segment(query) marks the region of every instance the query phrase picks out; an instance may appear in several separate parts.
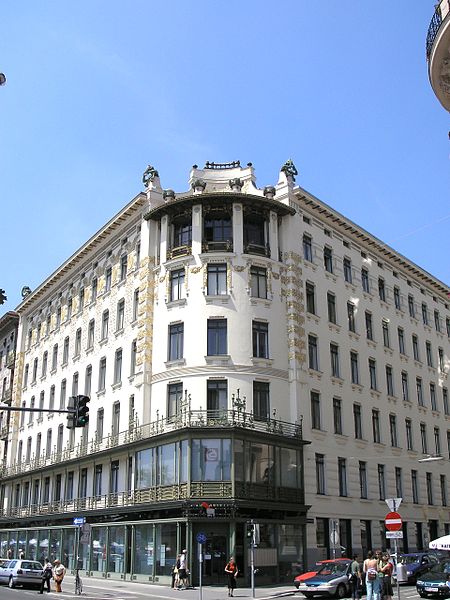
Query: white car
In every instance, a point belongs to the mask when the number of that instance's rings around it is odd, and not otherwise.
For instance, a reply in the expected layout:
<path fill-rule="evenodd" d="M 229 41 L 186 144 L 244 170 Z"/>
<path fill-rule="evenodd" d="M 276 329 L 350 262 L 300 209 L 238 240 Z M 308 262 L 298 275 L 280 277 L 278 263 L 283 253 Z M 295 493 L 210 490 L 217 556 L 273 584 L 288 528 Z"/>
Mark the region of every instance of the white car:
<path fill-rule="evenodd" d="M 6 565 L 0 568 L 0 583 L 7 584 L 11 589 L 19 585 L 23 586 L 27 585 L 36 587 L 40 587 L 42 579 L 43 569 L 42 564 L 37 561 L 14 559 L 9 561 Z"/>

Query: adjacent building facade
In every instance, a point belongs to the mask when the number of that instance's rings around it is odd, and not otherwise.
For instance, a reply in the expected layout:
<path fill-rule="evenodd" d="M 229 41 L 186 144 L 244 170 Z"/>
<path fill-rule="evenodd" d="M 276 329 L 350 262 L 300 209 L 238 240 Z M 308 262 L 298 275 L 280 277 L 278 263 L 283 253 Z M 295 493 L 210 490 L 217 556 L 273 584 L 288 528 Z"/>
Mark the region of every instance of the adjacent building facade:
<path fill-rule="evenodd" d="M 449 0 L 441 0 L 435 6 L 435 11 L 429 26 L 426 43 L 426 52 L 428 64 L 428 72 L 431 85 L 435 94 L 439 101 L 446 110 L 450 112 L 450 4 Z"/>
<path fill-rule="evenodd" d="M 450 412 L 447 383 L 450 330 L 449 288 L 294 183 L 296 167 L 288 160 L 275 185 L 257 188 L 253 165 L 207 163 L 203 170 L 194 165 L 185 194 L 162 188 L 157 171 L 149 166 L 144 176 L 145 189 L 21 303 L 17 310 L 20 318 L 12 399 L 14 406 L 41 408 L 42 412 L 13 412 L 0 479 L 1 556 L 15 555 L 22 548 L 31 557 L 61 557 L 71 569 L 78 554 L 86 574 L 168 583 L 177 552 L 187 548 L 194 557 L 199 533 L 205 535 L 204 583 L 221 582 L 225 558 L 233 552 L 245 572 L 249 565 L 246 525 L 252 519 L 260 525 L 256 560 L 260 582 L 289 581 L 295 572 L 342 549 L 348 554 L 390 544 L 384 534 L 385 498 L 402 497 L 403 550 L 423 549 L 429 540 L 449 531 L 450 517 L 447 502 L 450 442 Z M 65 427 L 66 414 L 44 411 L 66 409 L 69 396 L 90 396 L 90 426 L 72 431 Z M 74 517 L 85 517 L 92 530 L 80 540 Z M 190 559 L 194 579 L 198 576 L 196 560 Z"/>

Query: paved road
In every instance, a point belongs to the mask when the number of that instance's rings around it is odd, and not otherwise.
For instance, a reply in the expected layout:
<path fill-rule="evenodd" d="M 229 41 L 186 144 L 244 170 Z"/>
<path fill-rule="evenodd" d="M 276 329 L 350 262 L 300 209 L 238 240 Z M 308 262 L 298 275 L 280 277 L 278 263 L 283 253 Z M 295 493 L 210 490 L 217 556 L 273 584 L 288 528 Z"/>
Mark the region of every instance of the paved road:
<path fill-rule="evenodd" d="M 193 589 L 177 591 L 170 588 L 149 584 L 143 584 L 130 582 L 110 581 L 89 578 L 83 581 L 83 592 L 80 600 L 142 600 L 146 597 L 150 600 L 200 600 L 200 593 L 198 589 Z M 258 600 L 274 600 L 278 598 L 290 597 L 294 600 L 305 600 L 305 597 L 291 586 L 278 586 L 271 588 L 256 588 L 255 595 Z M 37 598 L 37 591 L 19 588 L 11 590 L 5 586 L 0 586 L 0 600 L 28 600 L 32 597 Z M 63 585 L 63 593 L 59 594 L 53 591 L 49 594 L 45 593 L 42 599 L 57 600 L 69 600 L 80 599 L 80 597 L 74 595 L 74 580 L 73 576 L 66 576 Z M 204 587 L 202 591 L 202 600 L 224 600 L 228 598 L 226 587 Z M 400 600 L 420 600 L 415 588 L 411 586 L 401 586 L 400 591 Z M 234 597 L 239 600 L 252 600 L 252 590 L 248 588 L 238 588 L 235 592 Z M 393 600 L 398 600 L 396 593 Z"/>

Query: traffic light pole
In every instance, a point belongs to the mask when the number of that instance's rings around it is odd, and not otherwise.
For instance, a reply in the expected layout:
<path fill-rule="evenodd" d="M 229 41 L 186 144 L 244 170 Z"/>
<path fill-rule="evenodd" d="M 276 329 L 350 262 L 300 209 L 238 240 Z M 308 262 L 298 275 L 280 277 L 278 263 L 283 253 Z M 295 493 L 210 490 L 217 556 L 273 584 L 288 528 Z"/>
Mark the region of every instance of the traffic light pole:
<path fill-rule="evenodd" d="M 255 536 L 254 538 L 255 527 L 253 519 L 251 520 L 252 532 L 252 533 L 250 545 L 251 553 L 250 559 L 251 565 L 251 579 L 252 597 L 255 598 L 255 559 L 254 555 L 255 545 Z"/>
<path fill-rule="evenodd" d="M 57 409 L 32 408 L 10 406 L 6 405 L 4 406 L 0 404 L 0 411 L 6 411 L 11 412 L 15 411 L 22 412 L 33 412 L 60 413 L 75 414 L 75 410 Z"/>

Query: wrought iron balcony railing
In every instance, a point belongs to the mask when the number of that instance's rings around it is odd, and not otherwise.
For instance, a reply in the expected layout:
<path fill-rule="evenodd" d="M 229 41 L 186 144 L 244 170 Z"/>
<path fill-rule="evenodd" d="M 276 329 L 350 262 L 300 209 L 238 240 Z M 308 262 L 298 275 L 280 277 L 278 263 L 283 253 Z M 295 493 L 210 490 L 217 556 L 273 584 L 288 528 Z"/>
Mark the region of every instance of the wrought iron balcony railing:
<path fill-rule="evenodd" d="M 108 435 L 100 439 L 95 437 L 88 442 L 81 442 L 73 447 L 67 446 L 61 451 L 44 452 L 38 456 L 33 456 L 27 461 L 19 460 L 8 466 L 4 464 L 0 470 L 0 477 L 10 477 L 73 460 L 77 460 L 87 455 L 91 456 L 111 449 L 150 439 L 156 436 L 186 428 L 201 429 L 214 427 L 227 429 L 240 428 L 271 435 L 277 435 L 302 440 L 302 422 L 292 423 L 270 418 L 261 419 L 238 408 L 227 410 L 212 411 L 206 410 L 192 410 L 185 408 L 172 417 L 158 417 L 156 421 L 140 426 L 132 426 L 127 430 L 114 435 Z"/>
<path fill-rule="evenodd" d="M 6 359 L 6 367 L 10 369 L 14 368 L 15 360 L 16 354 L 15 356 L 15 351 L 11 351 L 7 354 Z"/>
<path fill-rule="evenodd" d="M 432 18 L 428 29 L 426 41 L 426 54 L 427 60 L 429 60 L 432 48 L 438 32 L 443 22 L 442 17 L 441 11 L 438 5 Z"/>
<path fill-rule="evenodd" d="M 187 256 L 191 254 L 192 252 L 192 248 L 191 243 L 187 245 L 169 247 L 167 251 L 167 259 L 169 260 L 183 256 Z"/>

